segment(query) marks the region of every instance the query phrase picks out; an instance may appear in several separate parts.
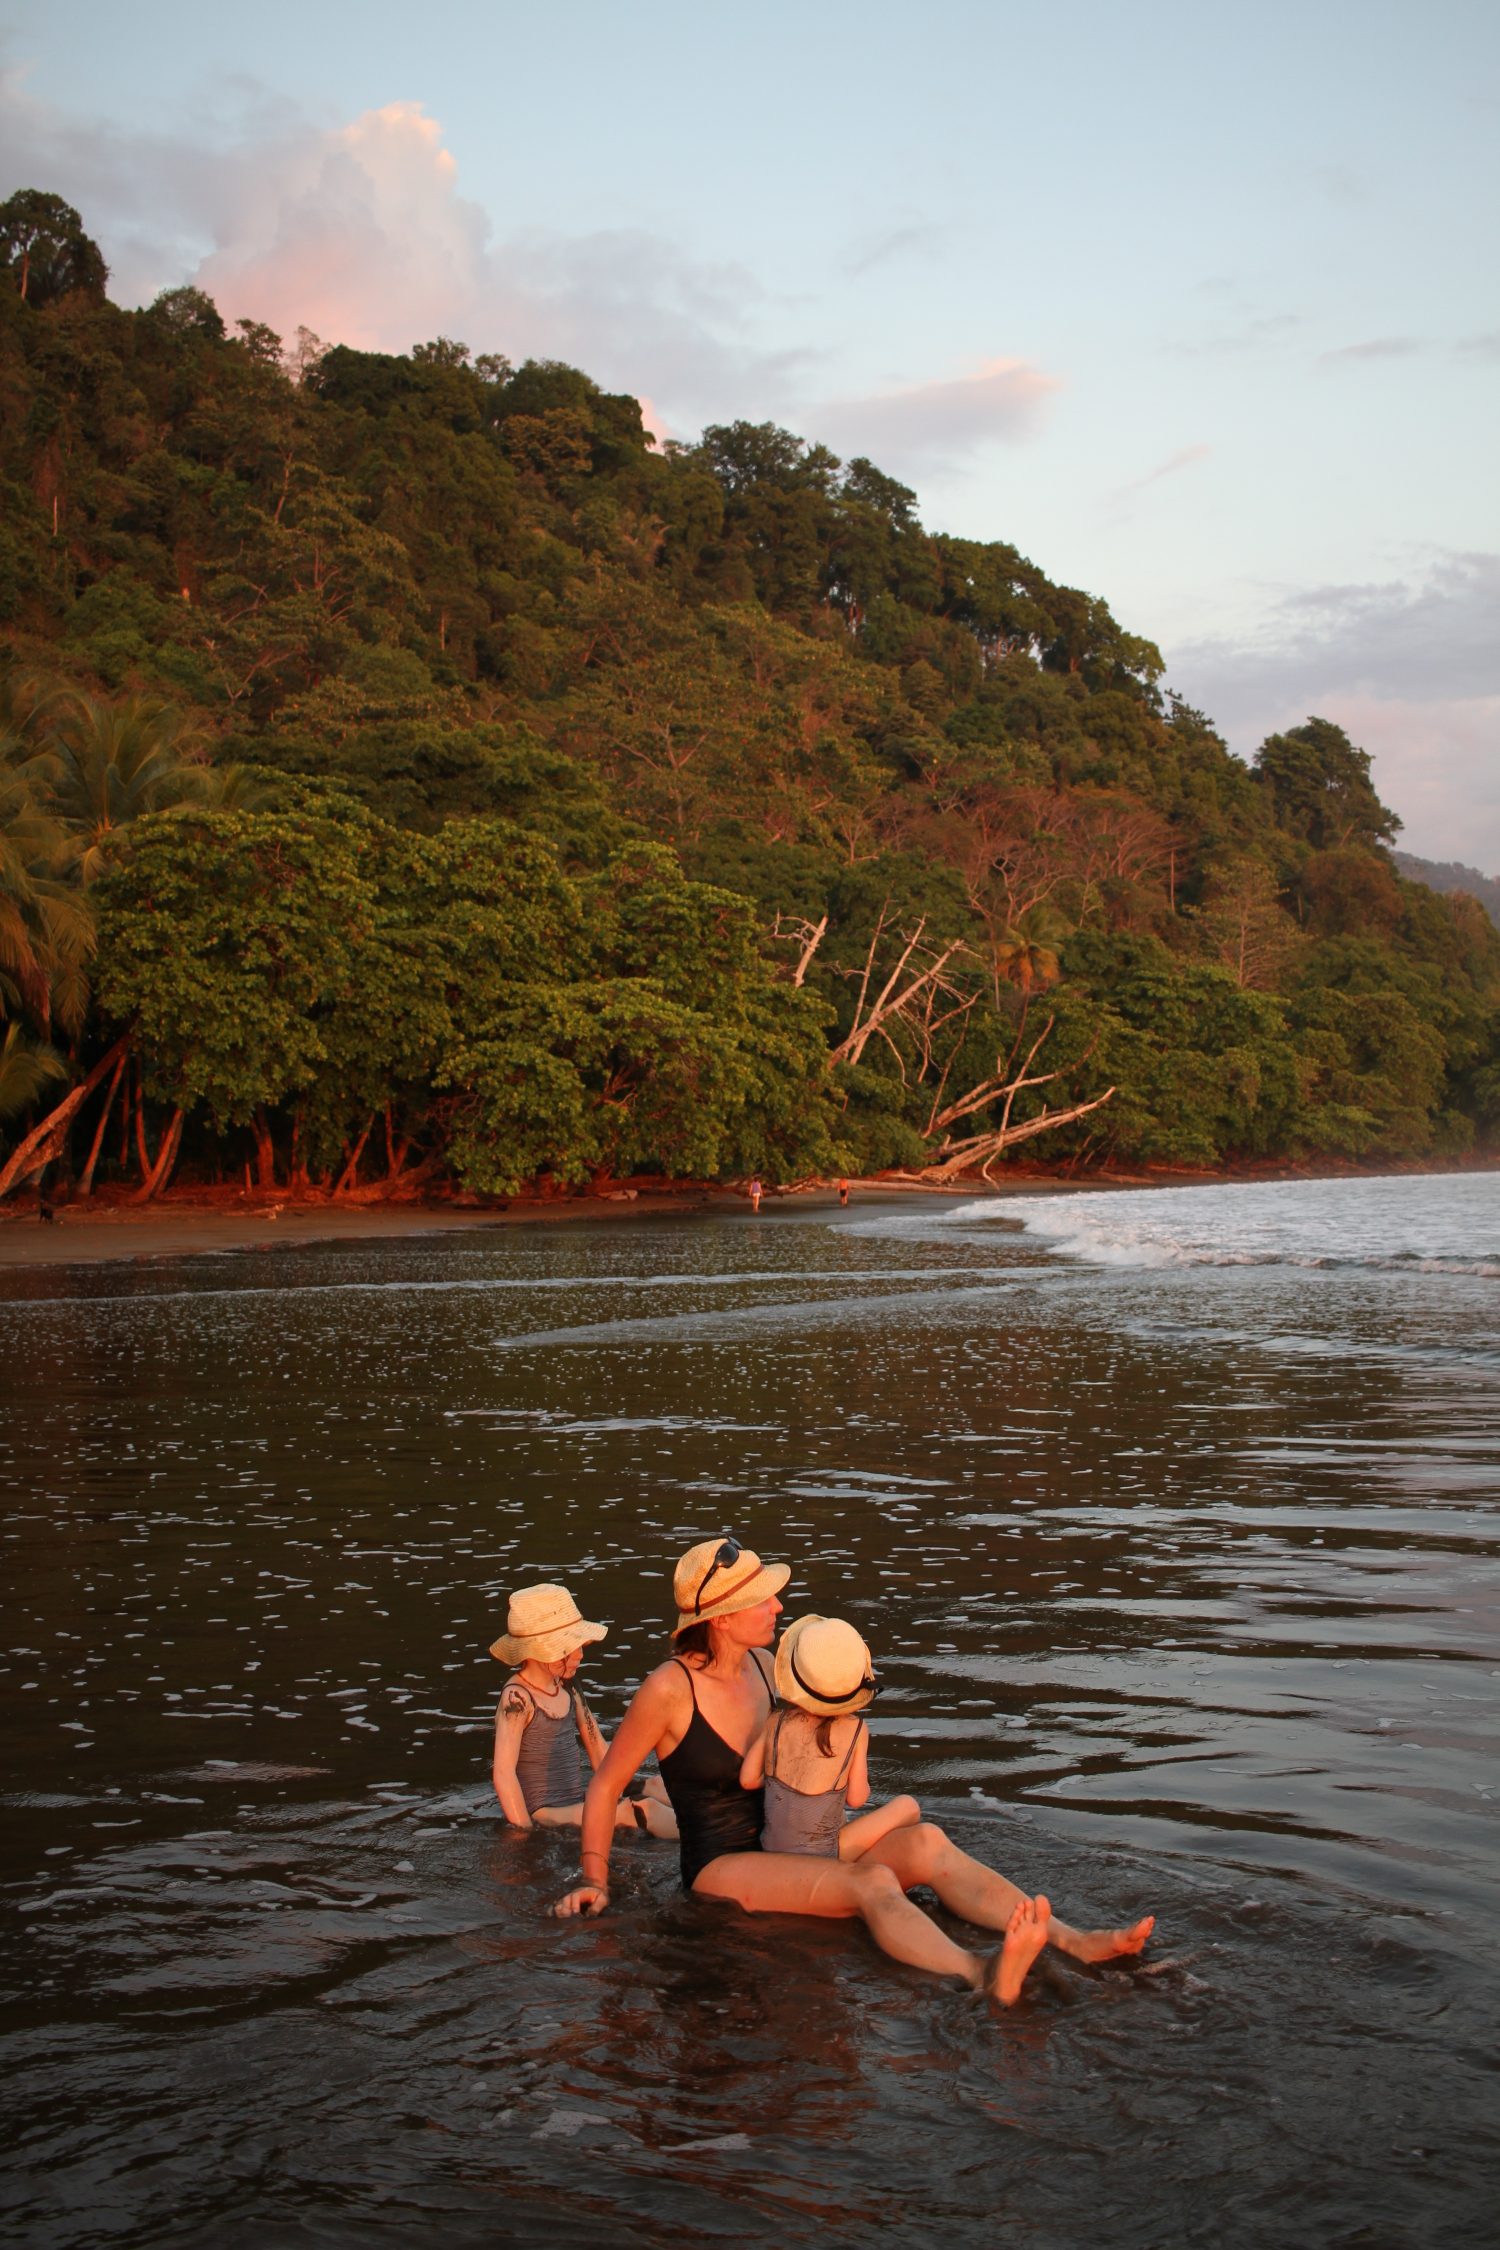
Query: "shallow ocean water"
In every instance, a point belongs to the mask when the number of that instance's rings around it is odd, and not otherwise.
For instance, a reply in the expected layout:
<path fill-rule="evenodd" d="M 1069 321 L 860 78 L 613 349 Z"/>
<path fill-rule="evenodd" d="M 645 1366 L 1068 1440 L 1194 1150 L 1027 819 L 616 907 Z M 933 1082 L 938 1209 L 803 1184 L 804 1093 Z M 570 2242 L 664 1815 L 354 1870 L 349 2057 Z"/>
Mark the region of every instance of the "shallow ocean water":
<path fill-rule="evenodd" d="M 1497 1175 L 1035 1197 L 562 1226 L 9 1274 L 0 1288 L 4 1633 L 5 2224 L 26 2245 L 248 2245 L 745 2240 L 1395 2246 L 1493 2243 L 1500 2194 L 1496 1694 L 1500 1673 L 1500 1179 Z M 913 1791 L 958 1840 L 1079 1921 L 1160 1916 L 1144 1962 L 1038 1975 L 1006 2016 L 880 1959 L 857 1928 L 742 1917 L 680 1898 L 672 1846 L 622 1843 L 617 1908 L 603 1923 L 559 1926 L 544 1915 L 577 1860 L 568 1838 L 505 1832 L 486 1779 L 505 1590 L 556 1574 L 613 1630 L 581 1678 L 607 1729 L 662 1646 L 672 1556 L 721 1528 L 794 1565 L 787 1607 L 848 1613 L 877 1651 L 876 1788 Z"/>

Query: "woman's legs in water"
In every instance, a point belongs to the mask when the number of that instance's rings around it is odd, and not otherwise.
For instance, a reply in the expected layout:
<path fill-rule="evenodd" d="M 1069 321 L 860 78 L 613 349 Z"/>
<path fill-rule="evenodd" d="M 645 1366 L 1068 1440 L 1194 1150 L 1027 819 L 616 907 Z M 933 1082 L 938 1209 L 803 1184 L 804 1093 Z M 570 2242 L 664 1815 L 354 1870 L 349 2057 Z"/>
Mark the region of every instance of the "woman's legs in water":
<path fill-rule="evenodd" d="M 645 1793 L 640 1798 L 622 1799 L 616 1809 L 615 1826 L 618 1831 L 640 1830 L 662 1839 L 675 1840 L 679 1834 L 675 1816 L 669 1805 L 652 1793 Z M 536 1825 L 555 1827 L 580 1827 L 584 1807 L 581 1801 L 573 1805 L 538 1807 L 531 1816 Z"/>
<path fill-rule="evenodd" d="M 871 1847 L 862 1864 L 880 1863 L 890 1868 L 905 1891 L 922 1884 L 933 1889 L 948 1908 L 978 1927 L 1006 1931 L 1016 1908 L 1027 1896 L 1011 1882 L 958 1849 L 938 1826 L 927 1822 L 896 1830 Z M 1077 1960 L 1096 1962 L 1142 1951 L 1155 1921 L 1148 1916 L 1128 1928 L 1080 1932 L 1052 1917 L 1048 1933 L 1049 1942 Z"/>
<path fill-rule="evenodd" d="M 936 1975 L 957 1978 L 1008 2005 L 1017 1996 L 1030 1965 L 1047 1940 L 1047 1901 L 1023 1900 L 1008 1924 L 1005 1944 L 990 1962 L 958 1946 L 907 1898 L 895 1873 L 871 1858 L 847 1864 L 832 1858 L 772 1853 L 726 1853 L 701 1871 L 694 1885 L 695 1894 L 729 1900 L 748 1912 L 862 1919 L 878 1946 L 893 1958 Z"/>

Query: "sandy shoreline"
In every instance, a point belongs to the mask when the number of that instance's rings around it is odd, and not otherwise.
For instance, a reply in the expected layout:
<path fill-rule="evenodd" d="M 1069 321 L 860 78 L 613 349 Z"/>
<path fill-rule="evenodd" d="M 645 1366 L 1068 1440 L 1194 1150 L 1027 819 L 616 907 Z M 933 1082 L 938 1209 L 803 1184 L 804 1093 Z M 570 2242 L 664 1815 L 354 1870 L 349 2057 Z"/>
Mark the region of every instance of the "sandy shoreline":
<path fill-rule="evenodd" d="M 613 1194 L 513 1201 L 507 1208 L 467 1208 L 441 1203 L 336 1205 L 271 1197 L 255 1198 L 242 1208 L 167 1199 L 144 1210 L 128 1203 L 59 1207 L 52 1222 L 42 1222 L 33 1203 L 0 1212 L 0 1269 L 73 1265 L 142 1258 L 167 1258 L 343 1240 L 393 1239 L 437 1234 L 482 1232 L 523 1225 L 739 1212 L 750 1217 L 748 1200 L 736 1189 L 699 1185 L 685 1191 L 620 1190 Z M 767 1197 L 761 1216 L 838 1208 L 836 1188 L 823 1186 Z M 852 1188 L 851 1206 L 924 1200 L 935 1191 L 893 1183 L 870 1182 Z M 943 1192 L 973 1198 L 993 1191 L 968 1183 L 961 1189 Z"/>
<path fill-rule="evenodd" d="M 60 1207 L 49 1224 L 29 1200 L 0 1208 L 0 1269 L 54 1267 L 146 1258 L 163 1259 L 329 1241 L 390 1239 L 447 1233 L 476 1233 L 514 1226 L 673 1216 L 751 1214 L 741 1189 L 692 1182 L 679 1188 L 621 1188 L 601 1194 L 513 1199 L 508 1206 L 467 1207 L 448 1202 L 331 1204 L 312 1197 L 300 1200 L 268 1194 L 228 1201 L 214 1191 L 186 1191 L 144 1208 L 122 1199 Z M 1214 1173 L 1172 1169 L 1059 1176 L 1039 1169 L 1018 1172 L 995 1186 L 970 1179 L 940 1187 L 896 1178 L 851 1181 L 850 1211 L 903 1204 L 1035 1194 L 1104 1193 L 1123 1189 L 1383 1176 L 1498 1168 L 1492 1160 L 1466 1164 L 1395 1167 L 1380 1175 L 1351 1167 L 1251 1167 Z M 761 1220 L 838 1209 L 837 1186 L 824 1182 L 767 1194 Z"/>

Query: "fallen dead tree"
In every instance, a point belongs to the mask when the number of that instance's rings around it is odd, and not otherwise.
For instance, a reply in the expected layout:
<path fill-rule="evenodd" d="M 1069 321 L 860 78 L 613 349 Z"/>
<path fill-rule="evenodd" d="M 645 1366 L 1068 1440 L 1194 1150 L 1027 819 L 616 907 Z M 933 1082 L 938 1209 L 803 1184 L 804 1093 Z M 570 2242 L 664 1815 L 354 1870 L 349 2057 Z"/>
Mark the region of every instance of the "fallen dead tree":
<path fill-rule="evenodd" d="M 990 1078 L 935 1115 L 927 1137 L 941 1131 L 945 1136 L 926 1172 L 935 1181 L 949 1179 L 961 1172 L 976 1170 L 988 1180 L 991 1163 L 1007 1149 L 1095 1112 L 1111 1099 L 1116 1089 L 1112 1086 L 1095 1098 L 1054 1110 L 1044 1104 L 1040 1114 L 1012 1124 L 1012 1112 L 1017 1096 L 1030 1089 L 1057 1084 L 1089 1058 L 1091 1047 L 1076 1062 L 1051 1071 L 1036 1072 L 1031 1069 L 1056 1022 L 1050 1016 L 1028 1050 L 1019 1070 L 1011 1071 L 1015 1055 Z M 957 1138 L 949 1128 L 1000 1103 L 999 1125 Z"/>
<path fill-rule="evenodd" d="M 1039 1113 L 1015 1122 L 1013 1115 L 1018 1096 L 1063 1082 L 1087 1062 L 1093 1047 L 1068 1064 L 1046 1071 L 1034 1067 L 1056 1023 L 1051 1015 L 1021 1055 L 1027 1031 L 1026 1009 L 1008 1058 L 997 1058 L 994 1072 L 953 1100 L 943 1100 L 961 1047 L 963 1022 L 982 996 L 977 986 L 965 990 L 957 971 L 973 954 L 961 939 L 936 943 L 926 939 L 925 916 L 911 930 L 894 931 L 898 946 L 893 966 L 878 980 L 877 962 L 883 939 L 894 926 L 882 908 L 861 969 L 847 973 L 858 978 L 852 1026 L 829 1053 L 829 1067 L 859 1063 L 873 1038 L 882 1040 L 894 1058 L 903 1083 L 934 1086 L 924 1139 L 935 1144 L 932 1163 L 902 1177 L 938 1185 L 975 1170 L 988 1180 L 992 1164 L 1009 1149 L 1094 1113 L 1113 1097 L 1115 1086 L 1088 1100 L 1050 1107 L 1045 1100 Z M 776 935 L 798 946 L 793 982 L 802 985 L 829 926 L 826 912 L 818 922 L 778 920 Z M 998 1105 L 998 1119 L 965 1134 L 954 1129 L 988 1112 L 992 1120 Z"/>

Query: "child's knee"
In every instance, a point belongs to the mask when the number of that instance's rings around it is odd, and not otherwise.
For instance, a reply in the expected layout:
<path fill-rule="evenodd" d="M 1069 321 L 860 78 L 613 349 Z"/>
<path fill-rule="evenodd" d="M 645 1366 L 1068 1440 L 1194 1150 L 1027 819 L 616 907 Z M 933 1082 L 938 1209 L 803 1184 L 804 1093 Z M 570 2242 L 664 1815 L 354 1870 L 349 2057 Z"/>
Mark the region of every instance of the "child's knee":
<path fill-rule="evenodd" d="M 878 1904 L 903 1896 L 901 1883 L 892 1869 L 881 1862 L 874 1861 L 856 1865 L 848 1871 L 856 1885 L 862 1901 L 871 1904 Z"/>
<path fill-rule="evenodd" d="M 917 1854 L 919 1865 L 928 1872 L 937 1867 L 952 1854 L 952 1846 L 944 1831 L 934 1824 L 920 1819 L 908 1832 Z"/>

